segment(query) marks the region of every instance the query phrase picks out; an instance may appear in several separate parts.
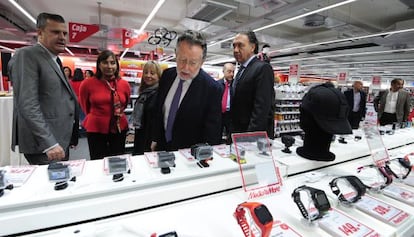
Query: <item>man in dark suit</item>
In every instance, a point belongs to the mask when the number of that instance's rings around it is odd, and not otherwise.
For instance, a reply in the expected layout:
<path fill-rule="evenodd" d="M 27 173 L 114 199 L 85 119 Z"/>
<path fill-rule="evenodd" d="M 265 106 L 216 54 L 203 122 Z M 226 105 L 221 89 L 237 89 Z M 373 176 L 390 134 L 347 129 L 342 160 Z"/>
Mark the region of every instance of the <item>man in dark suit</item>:
<path fill-rule="evenodd" d="M 258 41 L 253 31 L 238 33 L 233 41 L 233 53 L 236 60 L 241 65 L 233 83 L 233 89 L 234 93 L 231 105 L 232 127 L 232 133 L 259 131 L 266 131 L 270 139 L 274 139 L 274 105 L 275 101 L 274 82 L 274 75 L 273 70 L 270 64 L 257 59 L 256 55 L 258 52 Z"/>
<path fill-rule="evenodd" d="M 201 68 L 206 57 L 207 49 L 206 41 L 200 33 L 193 31 L 186 31 L 177 39 L 176 54 L 176 59 L 177 67 L 167 69 L 163 73 L 159 83 L 157 102 L 157 118 L 154 126 L 155 130 L 153 134 L 154 140 L 151 146 L 152 150 L 175 150 L 183 148 L 188 148 L 197 143 L 207 143 L 214 145 L 221 143 L 221 90 L 220 85 Z"/>
<path fill-rule="evenodd" d="M 350 108 L 350 112 L 348 115 L 348 120 L 352 128 L 353 129 L 357 129 L 359 128 L 359 124 L 362 119 L 365 118 L 366 108 L 366 94 L 363 90 L 362 91 L 363 85 L 362 81 L 354 81 L 353 85 L 353 89 L 348 90 L 344 92 L 344 94 L 347 100 L 348 104 Z"/>
<path fill-rule="evenodd" d="M 235 66 L 231 63 L 225 63 L 223 67 L 223 72 L 224 76 L 223 79 L 218 80 L 218 81 L 222 88 L 223 92 L 221 106 L 222 104 L 222 132 L 226 137 L 226 143 L 229 143 L 231 141 L 230 136 L 230 131 L 231 119 L 230 108 L 231 98 L 233 93 L 231 88 L 234 75 Z"/>
<path fill-rule="evenodd" d="M 399 122 L 399 123 L 407 121 L 410 110 L 410 94 L 403 89 L 404 82 L 401 78 L 396 78 L 391 81 L 391 89 L 387 90 L 380 93 L 379 97 L 374 100 L 374 105 L 377 109 L 379 121 L 381 125 L 393 124 L 395 122 Z"/>
<path fill-rule="evenodd" d="M 65 51 L 67 28 L 64 20 L 61 16 L 42 12 L 37 18 L 37 24 L 38 44 L 19 49 L 9 63 L 10 76 L 13 84 L 14 92 L 13 126 L 12 137 L 12 151 L 17 144 L 20 152 L 24 154 L 30 164 L 47 164 L 53 160 L 67 160 L 69 156 L 69 145 L 77 145 L 78 125 L 78 104 L 76 96 L 64 75 L 58 54 Z"/>

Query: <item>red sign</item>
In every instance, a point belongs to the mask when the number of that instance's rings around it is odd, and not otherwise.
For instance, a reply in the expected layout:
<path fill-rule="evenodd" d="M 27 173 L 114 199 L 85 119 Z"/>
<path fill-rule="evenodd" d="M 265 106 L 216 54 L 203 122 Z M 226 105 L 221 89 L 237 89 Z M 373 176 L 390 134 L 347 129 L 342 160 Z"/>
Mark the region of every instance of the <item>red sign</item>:
<path fill-rule="evenodd" d="M 345 81 L 346 79 L 346 73 L 345 72 L 341 72 L 340 74 L 339 72 L 338 79 L 340 81 Z"/>
<path fill-rule="evenodd" d="M 122 29 L 122 46 L 125 48 L 130 48 L 134 46 L 136 44 L 141 42 L 145 40 L 149 37 L 149 33 L 147 32 L 143 32 L 139 34 L 138 35 L 138 31 L 131 29 Z"/>
<path fill-rule="evenodd" d="M 379 76 L 373 76 L 372 79 L 372 84 L 375 85 L 380 85 L 381 83 L 381 77 Z"/>
<path fill-rule="evenodd" d="M 289 70 L 289 75 L 292 76 L 296 76 L 298 75 L 298 71 L 299 65 L 297 64 L 291 64 Z"/>
<path fill-rule="evenodd" d="M 79 42 L 92 35 L 99 31 L 99 26 L 97 25 L 92 25 L 80 23 L 69 22 L 69 42 Z"/>

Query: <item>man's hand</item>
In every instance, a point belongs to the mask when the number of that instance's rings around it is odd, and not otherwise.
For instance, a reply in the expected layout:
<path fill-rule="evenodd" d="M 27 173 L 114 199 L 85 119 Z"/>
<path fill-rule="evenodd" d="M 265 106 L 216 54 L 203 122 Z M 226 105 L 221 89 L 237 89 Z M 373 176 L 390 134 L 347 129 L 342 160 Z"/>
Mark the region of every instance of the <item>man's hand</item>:
<path fill-rule="evenodd" d="M 48 160 L 63 160 L 61 159 L 65 158 L 65 152 L 61 146 L 60 145 L 56 145 L 58 146 L 54 147 L 46 152 L 46 154 L 48 158 Z"/>
<path fill-rule="evenodd" d="M 151 143 L 151 151 L 155 151 L 157 144 L 157 142 L 153 141 Z"/>

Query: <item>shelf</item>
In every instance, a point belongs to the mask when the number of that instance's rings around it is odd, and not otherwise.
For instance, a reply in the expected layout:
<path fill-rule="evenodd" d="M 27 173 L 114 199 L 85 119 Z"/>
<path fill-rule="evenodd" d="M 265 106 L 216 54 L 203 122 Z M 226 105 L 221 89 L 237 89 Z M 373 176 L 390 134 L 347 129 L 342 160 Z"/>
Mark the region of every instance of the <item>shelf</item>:
<path fill-rule="evenodd" d="M 133 108 L 127 108 L 123 111 L 126 113 L 132 113 L 133 112 Z"/>
<path fill-rule="evenodd" d="M 138 95 L 131 95 L 130 98 L 132 99 L 136 99 L 140 96 Z"/>
<path fill-rule="evenodd" d="M 294 107 L 292 108 L 296 108 L 300 107 L 300 104 L 286 104 L 280 105 L 276 104 L 276 107 L 279 108 L 290 108 Z"/>
<path fill-rule="evenodd" d="M 300 112 L 299 111 L 295 112 L 291 111 L 293 112 L 275 112 L 275 114 L 289 115 L 292 114 L 300 114 Z"/>
<path fill-rule="evenodd" d="M 303 99 L 301 98 L 295 98 L 283 97 L 279 97 L 279 98 L 276 96 L 275 100 L 291 101 L 300 101 Z"/>
<path fill-rule="evenodd" d="M 277 124 L 285 124 L 294 123 L 298 123 L 301 121 L 298 119 L 294 119 L 292 120 L 276 120 L 277 122 Z"/>
<path fill-rule="evenodd" d="M 300 132 L 304 131 L 301 129 L 296 129 L 294 130 L 288 130 L 275 132 L 279 134 L 285 133 L 289 133 Z"/>

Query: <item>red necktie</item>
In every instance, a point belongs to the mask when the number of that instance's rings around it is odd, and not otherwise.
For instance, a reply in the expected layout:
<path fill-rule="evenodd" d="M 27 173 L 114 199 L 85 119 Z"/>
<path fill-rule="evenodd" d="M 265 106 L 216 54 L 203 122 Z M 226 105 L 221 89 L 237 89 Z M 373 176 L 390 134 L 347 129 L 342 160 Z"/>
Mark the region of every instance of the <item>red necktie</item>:
<path fill-rule="evenodd" d="M 224 91 L 222 98 L 222 113 L 225 113 L 227 109 L 228 91 L 229 93 L 229 84 L 226 80 L 225 84 L 225 88 Z"/>

